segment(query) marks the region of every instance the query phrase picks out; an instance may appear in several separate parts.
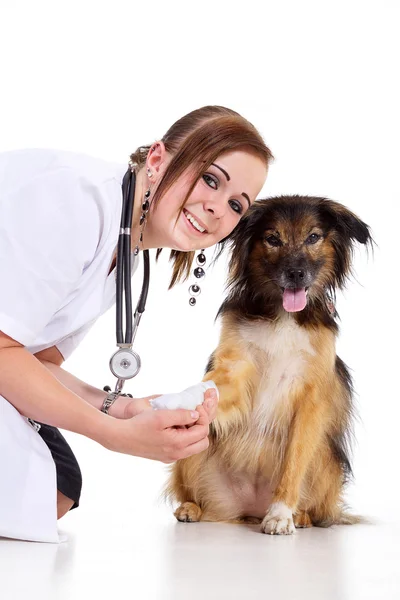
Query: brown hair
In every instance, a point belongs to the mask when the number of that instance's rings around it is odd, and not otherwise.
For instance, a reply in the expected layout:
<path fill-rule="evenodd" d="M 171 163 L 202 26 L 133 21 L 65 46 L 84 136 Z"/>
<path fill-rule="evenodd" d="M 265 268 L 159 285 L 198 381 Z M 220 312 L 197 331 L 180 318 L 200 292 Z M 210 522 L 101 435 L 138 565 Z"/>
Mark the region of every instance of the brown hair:
<path fill-rule="evenodd" d="M 204 172 L 217 158 L 220 154 L 235 150 L 247 150 L 263 160 L 267 166 L 274 156 L 264 142 L 260 134 L 252 124 L 235 111 L 221 106 L 206 106 L 189 113 L 174 123 L 162 138 L 167 152 L 171 154 L 172 158 L 153 196 L 153 203 L 155 207 L 165 193 L 189 167 L 193 172 L 193 179 L 183 203 L 180 208 L 179 216 L 188 198 L 192 192 L 198 180 Z M 170 284 L 169 289 L 177 282 L 188 278 L 195 253 L 172 250 L 169 257 L 173 262 L 173 273 Z M 144 166 L 150 146 L 143 146 L 130 156 L 132 162 L 138 163 L 138 168 Z M 157 252 L 157 258 L 161 252 L 160 248 Z"/>

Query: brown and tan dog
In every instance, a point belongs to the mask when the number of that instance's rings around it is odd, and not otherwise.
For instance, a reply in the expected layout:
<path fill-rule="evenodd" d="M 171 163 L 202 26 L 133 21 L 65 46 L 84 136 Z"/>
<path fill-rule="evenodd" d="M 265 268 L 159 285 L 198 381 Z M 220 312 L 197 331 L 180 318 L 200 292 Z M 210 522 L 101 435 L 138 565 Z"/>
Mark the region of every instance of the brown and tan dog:
<path fill-rule="evenodd" d="M 220 394 L 217 416 L 210 426 L 210 445 L 208 450 L 175 463 L 165 491 L 167 498 L 182 503 L 174 514 L 179 521 L 200 521 L 261 522 L 261 532 L 273 534 L 292 534 L 295 528 L 357 522 L 358 518 L 343 512 L 343 489 L 351 474 L 349 448 L 354 414 L 351 377 L 343 361 L 336 355 L 335 344 L 338 329 L 333 301 L 336 289 L 343 287 L 350 272 L 352 251 L 355 242 L 373 246 L 369 227 L 341 204 L 322 198 L 287 196 L 259 201 L 248 211 L 231 236 L 232 250 L 229 272 L 229 293 L 218 314 L 222 316 L 222 327 L 219 345 L 211 357 L 204 380 L 212 379 L 218 386 Z"/>

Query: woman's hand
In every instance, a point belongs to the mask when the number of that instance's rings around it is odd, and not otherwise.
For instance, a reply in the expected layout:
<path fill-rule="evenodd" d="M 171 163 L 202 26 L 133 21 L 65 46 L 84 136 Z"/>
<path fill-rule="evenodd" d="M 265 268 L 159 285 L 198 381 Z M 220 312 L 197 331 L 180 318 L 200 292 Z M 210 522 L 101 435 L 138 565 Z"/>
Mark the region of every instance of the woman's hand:
<path fill-rule="evenodd" d="M 101 443 L 106 447 L 115 451 L 160 461 L 168 464 L 201 452 L 208 448 L 209 442 L 208 438 L 209 424 L 216 415 L 217 405 L 217 396 L 215 390 L 210 389 L 205 392 L 203 404 L 198 406 L 195 412 L 183 409 L 171 410 L 153 410 L 149 402 L 155 395 L 139 399 L 121 398 L 129 401 L 124 405 L 125 418 L 118 419 L 110 419 L 110 427 Z M 129 412 L 133 415 L 127 416 Z"/>
<path fill-rule="evenodd" d="M 218 399 L 216 390 L 212 388 L 207 389 L 204 395 L 204 399 L 203 406 L 208 416 L 209 423 L 214 420 L 217 414 Z M 196 410 L 200 409 L 197 406 Z"/>
<path fill-rule="evenodd" d="M 161 410 L 145 409 L 133 417 L 126 419 L 114 419 L 109 417 L 107 422 L 100 435 L 98 441 L 105 447 L 111 450 L 127 454 L 160 461 L 167 464 L 203 451 L 209 446 L 208 433 L 209 426 L 207 414 L 202 406 L 203 417 L 197 412 L 184 409 L 171 410 L 165 409 Z"/>
<path fill-rule="evenodd" d="M 204 394 L 204 402 L 196 407 L 196 411 L 200 413 L 200 418 L 198 422 L 205 423 L 211 423 L 216 416 L 217 412 L 218 399 L 216 391 L 211 388 L 206 390 Z M 191 425 L 186 425 L 187 428 L 191 427 Z"/>
<path fill-rule="evenodd" d="M 133 398 L 126 396 L 119 396 L 112 405 L 109 410 L 109 415 L 114 417 L 118 419 L 127 419 L 137 415 L 138 414 L 147 409 L 153 410 L 150 404 L 150 400 L 159 396 L 160 395 L 153 395 L 148 397 L 138 398 L 131 399 Z"/>
<path fill-rule="evenodd" d="M 159 397 L 159 394 L 146 397 L 133 399 L 125 396 L 119 396 L 111 407 L 109 411 L 110 416 L 121 419 L 127 419 L 137 415 L 148 408 L 153 410 L 150 404 L 150 400 Z M 201 406 L 208 416 L 209 423 L 215 418 L 217 410 L 217 395 L 214 389 L 207 389 L 204 395 L 204 400 L 203 404 L 196 407 L 197 412 Z"/>

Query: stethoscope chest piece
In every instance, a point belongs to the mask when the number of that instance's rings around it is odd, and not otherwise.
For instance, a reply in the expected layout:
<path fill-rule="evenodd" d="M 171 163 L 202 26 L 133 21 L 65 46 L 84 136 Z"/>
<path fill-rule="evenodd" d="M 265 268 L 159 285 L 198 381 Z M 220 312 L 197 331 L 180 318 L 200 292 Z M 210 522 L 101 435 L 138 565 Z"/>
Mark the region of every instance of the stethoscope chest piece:
<path fill-rule="evenodd" d="M 114 353 L 110 359 L 110 369 L 114 376 L 120 379 L 131 379 L 137 375 L 141 367 L 141 361 L 139 355 L 132 350 L 126 349 L 121 349 Z"/>

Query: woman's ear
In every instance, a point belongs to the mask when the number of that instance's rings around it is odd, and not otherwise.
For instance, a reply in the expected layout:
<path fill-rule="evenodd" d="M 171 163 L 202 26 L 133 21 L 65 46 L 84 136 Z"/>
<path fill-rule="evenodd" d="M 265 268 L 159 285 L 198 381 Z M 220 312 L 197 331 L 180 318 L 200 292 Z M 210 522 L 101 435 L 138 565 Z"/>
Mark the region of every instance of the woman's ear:
<path fill-rule="evenodd" d="M 146 169 L 149 168 L 153 176 L 152 181 L 158 181 L 161 177 L 165 171 L 171 159 L 171 158 L 165 147 L 164 143 L 160 140 L 152 144 L 147 156 L 146 165 Z"/>

